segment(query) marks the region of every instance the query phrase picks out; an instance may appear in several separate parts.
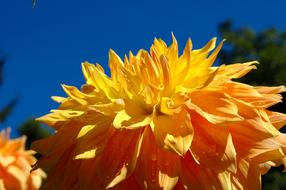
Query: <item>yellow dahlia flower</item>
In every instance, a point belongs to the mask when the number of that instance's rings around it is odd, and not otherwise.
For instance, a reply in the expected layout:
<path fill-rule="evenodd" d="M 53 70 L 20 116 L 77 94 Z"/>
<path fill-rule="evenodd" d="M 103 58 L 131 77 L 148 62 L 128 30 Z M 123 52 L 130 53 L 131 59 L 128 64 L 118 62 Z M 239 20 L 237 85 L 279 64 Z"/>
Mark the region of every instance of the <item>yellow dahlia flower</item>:
<path fill-rule="evenodd" d="M 26 139 L 24 136 L 16 139 L 9 139 L 9 130 L 2 130 L 0 134 L 0 190 L 36 190 L 40 188 L 42 180 L 45 176 L 45 174 L 40 168 L 30 173 L 31 165 L 35 163 L 36 159 L 33 157 L 34 151 L 29 150 L 25 150 L 25 143 Z"/>
<path fill-rule="evenodd" d="M 79 189 L 83 190 L 100 189 L 138 190 L 143 189 L 157 190 L 186 189 L 248 189 L 252 190 L 259 189 L 261 185 L 261 175 L 267 172 L 271 166 L 277 166 L 285 163 L 286 143 L 286 136 L 278 131 L 286 122 L 286 115 L 268 110 L 269 107 L 281 101 L 280 93 L 286 90 L 284 86 L 274 87 L 255 87 L 237 82 L 231 80 L 239 78 L 255 68 L 255 62 L 241 63 L 230 65 L 212 66 L 222 46 L 222 42 L 215 48 L 216 41 L 214 37 L 204 48 L 193 50 L 191 40 L 188 41 L 181 56 L 178 52 L 178 45 L 174 36 L 173 41 L 169 47 L 160 39 L 155 39 L 150 51 L 140 50 L 135 56 L 131 53 L 122 60 L 111 50 L 109 54 L 109 65 L 111 72 L 111 77 L 107 76 L 100 65 L 94 65 L 86 62 L 81 65 L 86 82 L 80 90 L 72 86 L 62 85 L 68 97 L 52 97 L 55 101 L 61 104 L 58 109 L 38 119 L 52 127 L 56 130 L 56 134 L 33 144 L 33 148 L 43 155 L 37 165 L 47 169 L 49 174 L 45 188 L 62 190 Z"/>

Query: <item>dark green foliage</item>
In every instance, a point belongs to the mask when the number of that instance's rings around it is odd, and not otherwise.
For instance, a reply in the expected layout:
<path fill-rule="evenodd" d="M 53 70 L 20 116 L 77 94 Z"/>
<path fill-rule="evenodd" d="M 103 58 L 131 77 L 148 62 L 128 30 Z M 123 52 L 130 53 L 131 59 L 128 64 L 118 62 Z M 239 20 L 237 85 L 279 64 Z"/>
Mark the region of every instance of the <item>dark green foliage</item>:
<path fill-rule="evenodd" d="M 22 135 L 26 135 L 27 137 L 26 148 L 28 148 L 29 149 L 33 141 L 47 137 L 50 135 L 50 132 L 46 129 L 41 126 L 33 117 L 32 119 L 28 119 L 25 123 L 22 124 L 18 130 L 21 136 Z"/>
<path fill-rule="evenodd" d="M 2 123 L 6 120 L 8 116 L 11 112 L 15 106 L 18 100 L 18 98 L 15 98 L 11 100 L 2 108 L 0 108 L 0 123 Z M 0 51 L 0 87 L 3 83 L 4 75 L 4 66 L 6 61 L 5 56 L 4 57 Z"/>
<path fill-rule="evenodd" d="M 219 25 L 219 32 L 222 38 L 227 40 L 223 49 L 220 54 L 220 62 L 225 64 L 251 61 L 256 60 L 260 63 L 257 67 L 257 70 L 253 71 L 239 81 L 254 85 L 265 85 L 269 86 L 286 85 L 286 32 L 281 32 L 274 28 L 267 29 L 260 32 L 255 32 L 252 28 L 245 27 L 234 29 L 231 21 L 225 21 Z M 263 185 L 263 189 L 268 190 L 275 190 L 286 189 L 286 174 L 282 173 L 283 167 L 279 167 L 269 170 L 271 171 L 262 177 Z M 283 96 L 284 102 L 276 105 L 269 109 L 281 112 L 286 113 L 286 95 L 284 92 Z M 284 132 L 286 127 L 283 128 Z"/>
<path fill-rule="evenodd" d="M 286 189 L 286 174 L 281 174 L 281 171 L 284 169 L 281 167 L 276 168 L 272 169 L 270 173 L 263 176 L 262 175 L 263 189 L 266 190 L 282 190 Z"/>
<path fill-rule="evenodd" d="M 286 32 L 282 32 L 277 30 L 273 28 L 268 29 L 261 32 L 256 32 L 250 28 L 246 27 L 241 28 L 237 29 L 233 29 L 232 24 L 229 20 L 219 25 L 219 32 L 222 37 L 227 39 L 226 43 L 226 47 L 222 51 L 220 57 L 223 63 L 245 62 L 248 61 L 257 60 L 261 63 L 257 65 L 258 69 L 252 72 L 242 79 L 244 83 L 247 82 L 252 84 L 265 85 L 285 85 L 286 83 Z"/>
<path fill-rule="evenodd" d="M 1 108 L 0 113 L 0 123 L 3 123 L 7 118 L 15 106 L 18 100 L 19 99 L 15 98 L 9 102 L 6 106 L 3 107 L 5 108 Z"/>
<path fill-rule="evenodd" d="M 0 85 L 2 85 L 3 81 L 3 73 L 5 60 L 3 56 L 2 58 L 0 53 Z"/>

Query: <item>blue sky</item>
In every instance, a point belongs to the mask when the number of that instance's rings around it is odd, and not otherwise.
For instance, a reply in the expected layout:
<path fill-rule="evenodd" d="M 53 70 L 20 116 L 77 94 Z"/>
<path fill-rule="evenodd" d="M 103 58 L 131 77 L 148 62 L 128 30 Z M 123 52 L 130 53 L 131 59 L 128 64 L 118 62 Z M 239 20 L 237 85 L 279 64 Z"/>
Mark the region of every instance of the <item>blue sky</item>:
<path fill-rule="evenodd" d="M 275 27 L 282 30 L 286 30 L 285 0 L 262 1 L 258 0 L 207 0 L 203 1 L 183 0 L 100 0 L 38 0 L 37 6 L 32 10 L 31 0 L 1 0 L 0 5 L 0 21 L 1 25 L 0 36 L 0 48 L 9 59 L 5 67 L 5 82 L 0 91 L 0 106 L 4 105 L 7 101 L 16 96 L 20 96 L 20 101 L 10 117 L 1 128 L 9 126 L 15 128 L 28 118 L 42 116 L 58 106 L 49 97 L 53 95 L 64 95 L 60 83 L 79 86 L 84 83 L 81 71 L 81 62 L 86 60 L 95 63 L 100 63 L 106 68 L 109 48 L 114 49 L 121 57 L 130 50 L 134 52 L 141 48 L 148 49 L 155 37 L 160 37 L 170 43 L 172 31 L 175 35 L 182 48 L 187 40 L 191 36 L 195 47 L 199 47 L 218 34 L 217 24 L 227 19 L 232 19 L 236 27 L 249 26 L 259 31 L 269 27 Z"/>

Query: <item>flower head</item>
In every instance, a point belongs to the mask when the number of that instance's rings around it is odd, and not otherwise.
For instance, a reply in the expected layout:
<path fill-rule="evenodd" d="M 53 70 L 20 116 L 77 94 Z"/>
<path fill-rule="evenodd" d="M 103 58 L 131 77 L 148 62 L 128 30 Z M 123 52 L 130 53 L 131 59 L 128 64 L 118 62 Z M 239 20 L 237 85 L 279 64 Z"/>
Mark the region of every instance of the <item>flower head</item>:
<path fill-rule="evenodd" d="M 286 115 L 268 110 L 269 107 L 281 101 L 280 93 L 286 90 L 284 86 L 274 87 L 254 87 L 231 80 L 242 77 L 255 67 L 256 62 L 240 63 L 230 65 L 212 66 L 222 46 L 222 41 L 215 49 L 216 39 L 210 40 L 203 48 L 193 50 L 191 40 L 188 41 L 182 55 L 179 55 L 177 41 L 173 35 L 173 42 L 169 47 L 160 39 L 155 39 L 150 51 L 140 50 L 135 56 L 131 53 L 122 60 L 111 50 L 109 54 L 109 65 L 111 72 L 111 77 L 107 76 L 100 65 L 94 65 L 86 62 L 81 65 L 86 82 L 80 90 L 72 86 L 62 85 L 68 97 L 52 97 L 60 104 L 59 108 L 38 119 L 52 127 L 56 130 L 56 134 L 33 144 L 34 148 L 43 155 L 38 164 L 49 171 L 46 187 L 48 189 L 171 189 L 259 189 L 261 174 L 266 173 L 271 166 L 277 166 L 285 163 L 285 156 L 286 136 L 278 131 L 286 122 Z"/>
<path fill-rule="evenodd" d="M 2 130 L 0 134 L 0 190 L 36 190 L 40 188 L 42 180 L 45 176 L 45 173 L 40 169 L 35 170 L 37 171 L 30 172 L 31 168 L 31 165 L 35 163 L 36 159 L 33 157 L 34 151 L 29 150 L 25 150 L 25 144 L 26 138 L 22 137 L 15 139 L 9 139 L 9 130 Z"/>

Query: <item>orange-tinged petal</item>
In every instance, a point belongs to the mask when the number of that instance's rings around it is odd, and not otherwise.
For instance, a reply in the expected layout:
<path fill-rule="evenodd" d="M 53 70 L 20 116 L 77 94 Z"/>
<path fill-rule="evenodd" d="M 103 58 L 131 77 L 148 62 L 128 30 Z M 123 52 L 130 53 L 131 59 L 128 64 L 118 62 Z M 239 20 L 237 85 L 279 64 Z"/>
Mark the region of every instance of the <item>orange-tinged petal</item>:
<path fill-rule="evenodd" d="M 0 179 L 0 189 L 2 190 L 6 190 L 4 186 L 4 183 L 2 179 Z"/>
<path fill-rule="evenodd" d="M 151 129 L 147 127 L 144 131 L 143 136 L 141 148 L 138 158 L 137 165 L 135 171 L 136 178 L 140 185 L 142 189 L 161 189 L 170 190 L 174 188 L 179 178 L 180 164 L 180 159 L 178 155 L 172 152 L 167 151 L 162 149 L 156 145 L 156 141 L 154 136 L 152 133 Z"/>
<path fill-rule="evenodd" d="M 226 190 L 230 189 L 230 177 L 229 173 L 221 172 L 223 173 L 218 173 L 207 167 L 201 166 L 195 161 L 191 154 L 188 154 L 188 155 L 181 159 L 182 168 L 180 176 L 184 185 L 187 186 L 187 189 L 209 189 Z"/>
<path fill-rule="evenodd" d="M 278 112 L 268 111 L 266 112 L 269 118 L 269 119 L 273 126 L 274 126 L 278 129 L 279 129 L 286 125 L 286 114 L 280 113 Z"/>
<path fill-rule="evenodd" d="M 143 189 L 140 186 L 140 185 L 136 179 L 134 174 L 132 174 L 132 175 L 128 177 L 128 178 L 117 185 L 114 187 L 109 189 L 114 190 L 122 190 L 127 189 L 138 190 Z"/>
<path fill-rule="evenodd" d="M 227 88 L 225 91 L 227 93 L 232 97 L 248 103 L 251 104 L 256 107 L 261 108 L 267 108 L 271 106 L 280 102 L 281 102 L 282 97 L 280 94 L 272 93 L 262 93 L 262 91 L 259 91 L 259 87 L 255 88 L 249 85 L 233 82 L 229 82 L 223 85 Z M 276 92 L 278 93 L 281 91 L 277 91 L 281 88 L 278 88 Z M 273 90 L 267 89 L 271 92 Z M 262 87 L 265 88 L 267 87 Z"/>
<path fill-rule="evenodd" d="M 78 137 L 78 143 L 76 149 L 75 155 L 75 159 L 86 159 L 93 158 L 103 150 L 106 144 L 106 143 L 112 132 L 112 129 L 110 129 L 111 123 L 112 122 L 107 120 L 107 121 L 98 122 L 97 125 L 88 125 L 83 127 L 78 134 L 77 139 Z"/>
<path fill-rule="evenodd" d="M 235 79 L 240 78 L 247 74 L 250 71 L 257 68 L 255 67 L 257 66 L 253 65 L 259 63 L 256 61 L 250 61 L 252 62 L 240 63 L 232 64 L 228 65 L 224 65 L 220 66 L 220 69 L 218 75 L 217 80 L 226 79 Z"/>
<path fill-rule="evenodd" d="M 265 139 L 261 141 L 257 142 L 253 145 L 249 151 L 248 156 L 248 158 L 250 158 L 254 161 L 258 163 L 264 163 L 268 161 L 281 160 L 285 157 L 286 151 L 286 135 L 284 134 L 282 134 L 275 137 Z"/>
<path fill-rule="evenodd" d="M 39 150 L 37 151 L 44 155 L 51 154 L 52 152 L 56 152 L 59 150 L 65 149 L 69 147 L 69 146 L 75 142 L 72 142 L 76 139 L 79 132 L 82 126 L 78 123 L 74 122 L 75 123 L 70 123 L 70 124 L 66 126 L 61 128 L 61 130 L 58 130 L 54 136 L 50 136 L 45 139 L 42 139 L 38 141 L 33 142 L 32 147 L 33 150 Z M 66 140 L 69 139 L 69 141 Z"/>
<path fill-rule="evenodd" d="M 196 114 L 192 114 L 190 115 L 195 118 L 191 121 L 194 127 L 194 136 L 193 143 L 190 149 L 195 159 L 199 162 L 201 166 L 209 167 L 216 171 L 223 171 L 227 170 L 236 173 L 236 162 L 237 162 L 236 158 L 237 154 L 233 143 L 231 135 L 227 127 L 214 125 L 208 122 L 200 116 Z"/>
<path fill-rule="evenodd" d="M 76 175 L 73 174 L 79 173 L 80 166 L 81 162 L 80 160 L 74 160 L 73 157 L 75 145 L 74 144 L 72 145 L 67 147 L 65 152 L 64 152 L 60 154 L 54 154 L 53 157 L 57 156 L 59 157 L 56 165 L 48 168 L 49 174 L 47 178 L 47 180 L 51 183 L 45 183 L 42 188 L 44 190 L 57 189 L 66 190 L 75 189 L 79 189 L 78 179 Z M 41 159 L 39 162 L 40 166 L 41 164 Z M 50 160 L 46 160 L 47 163 Z M 60 178 L 57 176 L 61 176 Z"/>
<path fill-rule="evenodd" d="M 263 111 L 255 109 L 254 110 L 252 106 L 238 101 L 237 104 L 240 111 L 239 115 L 240 113 L 241 117 L 248 118 L 243 121 L 235 123 L 230 124 L 229 127 L 231 134 L 232 135 L 234 144 L 242 157 L 245 156 L 246 153 L 255 143 L 265 139 L 270 138 L 274 136 L 279 135 L 279 131 L 274 128 L 269 120 L 265 120 L 265 113 L 263 113 Z"/>
<path fill-rule="evenodd" d="M 254 164 L 249 161 L 243 159 L 239 162 L 238 166 L 238 170 L 237 174 L 232 176 L 232 179 L 233 185 L 236 185 L 238 189 L 244 189 L 248 190 L 257 189 L 261 189 L 261 175 L 259 166 Z"/>
<path fill-rule="evenodd" d="M 225 122 L 234 122 L 242 120 L 242 117 L 238 115 L 238 110 L 237 106 L 233 101 L 233 100 L 224 94 L 216 92 L 210 91 L 198 91 L 200 92 L 196 92 L 192 93 L 191 98 L 191 102 L 187 102 L 186 104 L 191 110 L 195 110 L 198 113 L 204 117 L 209 121 L 215 124 L 221 124 Z"/>
<path fill-rule="evenodd" d="M 105 187 L 110 188 L 116 185 L 127 178 L 132 172 L 135 167 L 137 159 L 136 160 L 137 152 L 139 149 L 139 145 L 142 128 L 141 130 L 140 128 L 135 130 L 130 130 L 126 129 L 119 131 L 113 131 L 113 133 L 110 137 L 105 147 L 105 148 L 100 156 L 101 157 L 98 163 L 96 170 L 100 179 L 103 183 Z M 121 140 L 124 139 L 124 141 Z"/>
<path fill-rule="evenodd" d="M 175 114 L 171 116 L 165 115 L 156 115 L 153 119 L 152 124 L 151 122 L 151 127 L 155 136 L 156 141 L 160 147 L 165 148 L 163 149 L 171 150 L 182 156 L 188 151 L 191 145 L 194 133 L 193 128 L 191 124 L 191 120 L 190 116 L 187 111 L 182 111 L 181 113 Z"/>
<path fill-rule="evenodd" d="M 95 171 L 96 171 L 98 159 L 100 159 L 97 157 L 93 159 L 87 159 L 81 163 L 79 171 L 79 186 L 81 190 L 100 189 L 104 189 L 104 185 L 103 185 Z"/>
<path fill-rule="evenodd" d="M 262 94 L 276 94 L 286 92 L 286 87 L 284 86 L 270 87 L 262 86 L 258 86 L 257 88 L 256 86 L 256 90 Z"/>

